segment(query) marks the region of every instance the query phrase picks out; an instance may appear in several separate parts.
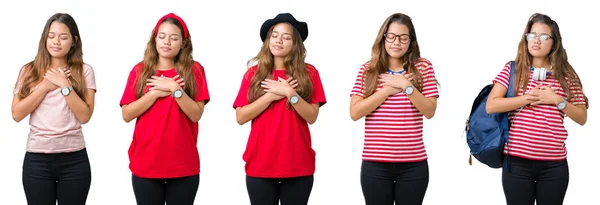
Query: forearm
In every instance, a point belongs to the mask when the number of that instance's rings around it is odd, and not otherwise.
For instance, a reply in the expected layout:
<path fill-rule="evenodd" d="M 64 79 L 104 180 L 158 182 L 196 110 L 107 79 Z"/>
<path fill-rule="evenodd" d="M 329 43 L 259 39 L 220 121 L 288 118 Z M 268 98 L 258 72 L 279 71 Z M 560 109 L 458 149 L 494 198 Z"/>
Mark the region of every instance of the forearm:
<path fill-rule="evenodd" d="M 318 109 L 318 105 L 313 105 L 306 101 L 302 98 L 298 96 L 299 99 L 297 103 L 292 105 L 295 111 L 306 121 L 310 124 L 312 124 L 317 121 L 316 120 L 318 116 L 319 111 Z M 289 99 L 289 98 L 298 94 L 295 91 L 288 94 L 287 98 Z"/>
<path fill-rule="evenodd" d="M 146 94 L 142 96 L 142 97 L 135 101 L 127 105 L 123 105 L 122 108 L 122 112 L 123 118 L 125 122 L 129 122 L 134 119 L 138 117 L 149 109 L 154 103 L 157 99 L 157 97 L 147 94 Z"/>
<path fill-rule="evenodd" d="M 46 91 L 39 89 L 35 89 L 30 95 L 25 98 L 20 100 L 13 105 L 12 108 L 12 115 L 13 119 L 17 122 L 19 122 L 36 109 L 40 104 L 43 100 L 47 93 Z M 18 98 L 17 94 L 13 97 Z"/>
<path fill-rule="evenodd" d="M 194 122 L 198 122 L 200 120 L 204 110 L 204 102 L 197 102 L 184 92 L 180 99 L 175 99 L 179 106 L 189 119 Z"/>
<path fill-rule="evenodd" d="M 353 121 L 356 121 L 372 112 L 380 106 L 388 97 L 388 95 L 382 92 L 376 92 L 370 96 L 366 98 L 363 98 L 359 96 L 352 97 L 355 98 L 359 98 L 361 99 L 351 100 L 353 101 L 350 106 L 350 114 Z"/>
<path fill-rule="evenodd" d="M 586 106 L 580 105 L 575 105 L 571 103 L 568 102 L 566 106 L 562 111 L 570 118 L 577 123 L 581 125 L 585 124 L 587 120 L 587 108 L 584 107 Z"/>
<path fill-rule="evenodd" d="M 436 109 L 437 106 L 433 99 L 428 98 L 424 96 L 421 92 L 414 88 L 414 92 L 410 95 L 408 95 L 408 97 L 411 102 L 416 108 L 418 110 L 428 119 L 430 119 L 434 116 Z"/>
<path fill-rule="evenodd" d="M 82 100 L 82 98 L 78 96 L 76 92 L 72 92 L 68 95 L 64 97 L 66 101 L 68 106 L 79 121 L 84 124 L 88 122 L 92 116 L 93 110 L 91 106 L 89 104 Z M 87 91 L 90 92 L 94 92 L 92 91 Z M 89 99 L 92 100 L 94 99 Z"/>
<path fill-rule="evenodd" d="M 531 103 L 532 102 L 528 100 L 525 95 L 520 96 L 508 98 L 503 97 L 489 98 L 488 99 L 486 103 L 486 110 L 488 114 L 507 112 L 523 107 Z"/>
<path fill-rule="evenodd" d="M 236 108 L 236 119 L 239 125 L 242 125 L 251 120 L 255 118 L 259 115 L 270 105 L 272 101 L 269 99 L 268 94 L 265 94 L 253 102 L 245 106 Z"/>

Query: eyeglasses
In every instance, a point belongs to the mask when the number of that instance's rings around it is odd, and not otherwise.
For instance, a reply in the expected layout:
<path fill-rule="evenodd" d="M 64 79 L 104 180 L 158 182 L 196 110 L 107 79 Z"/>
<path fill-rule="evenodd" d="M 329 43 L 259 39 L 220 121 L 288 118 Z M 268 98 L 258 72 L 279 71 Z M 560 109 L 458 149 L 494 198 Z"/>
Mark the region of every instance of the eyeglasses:
<path fill-rule="evenodd" d="M 410 35 L 409 34 L 405 34 L 397 35 L 393 33 L 385 33 L 384 35 L 385 41 L 389 43 L 393 43 L 396 39 L 397 37 L 400 39 L 400 43 L 404 44 L 408 43 L 410 39 Z"/>
<path fill-rule="evenodd" d="M 535 33 L 527 33 L 525 36 L 527 41 L 531 41 L 537 39 L 535 38 L 539 38 L 539 40 L 544 41 L 548 40 L 552 38 L 553 38 L 553 37 L 547 34 L 542 34 L 538 35 Z"/>

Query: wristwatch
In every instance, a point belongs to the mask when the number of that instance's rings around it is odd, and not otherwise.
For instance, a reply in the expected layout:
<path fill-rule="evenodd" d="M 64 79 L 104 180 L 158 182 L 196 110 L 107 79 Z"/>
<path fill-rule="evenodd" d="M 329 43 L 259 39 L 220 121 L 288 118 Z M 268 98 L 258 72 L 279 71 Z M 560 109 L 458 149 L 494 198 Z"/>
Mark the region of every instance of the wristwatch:
<path fill-rule="evenodd" d="M 290 105 L 291 104 L 295 104 L 298 103 L 299 99 L 299 96 L 297 95 L 293 95 L 295 96 L 291 96 L 289 100 Z"/>
<path fill-rule="evenodd" d="M 563 99 L 562 101 L 557 104 L 557 108 L 560 110 L 566 109 L 565 108 L 567 104 L 566 100 Z"/>
<path fill-rule="evenodd" d="M 410 85 L 405 88 L 404 89 L 404 93 L 407 95 L 411 95 L 414 91 L 414 86 Z"/>
<path fill-rule="evenodd" d="M 70 93 L 73 89 L 73 87 L 71 86 L 68 86 L 61 88 L 61 94 L 64 96 L 66 96 L 70 94 Z"/>
<path fill-rule="evenodd" d="M 175 90 L 172 95 L 173 97 L 177 99 L 181 98 L 183 94 L 183 90 L 180 88 L 176 90 Z"/>

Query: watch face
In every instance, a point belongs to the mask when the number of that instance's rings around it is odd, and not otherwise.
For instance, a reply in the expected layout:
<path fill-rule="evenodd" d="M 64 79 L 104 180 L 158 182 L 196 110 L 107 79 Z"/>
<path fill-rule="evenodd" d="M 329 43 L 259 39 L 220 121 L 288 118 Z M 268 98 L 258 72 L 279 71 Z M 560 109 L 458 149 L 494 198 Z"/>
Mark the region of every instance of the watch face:
<path fill-rule="evenodd" d="M 299 99 L 298 100 L 298 96 L 292 96 L 290 100 L 291 103 L 293 104 L 297 103 Z"/>
<path fill-rule="evenodd" d="M 412 94 L 413 92 L 413 87 L 406 87 L 405 89 L 405 93 L 408 94 Z"/>
<path fill-rule="evenodd" d="M 174 94 L 176 98 L 180 98 L 182 95 L 183 94 L 181 90 L 176 90 Z"/>
<path fill-rule="evenodd" d="M 563 110 L 566 106 L 566 102 L 564 101 L 562 102 L 560 102 L 557 106 L 559 110 Z"/>
<path fill-rule="evenodd" d="M 61 93 L 64 95 L 68 95 L 70 91 L 68 88 L 63 88 L 62 90 L 61 88 Z"/>

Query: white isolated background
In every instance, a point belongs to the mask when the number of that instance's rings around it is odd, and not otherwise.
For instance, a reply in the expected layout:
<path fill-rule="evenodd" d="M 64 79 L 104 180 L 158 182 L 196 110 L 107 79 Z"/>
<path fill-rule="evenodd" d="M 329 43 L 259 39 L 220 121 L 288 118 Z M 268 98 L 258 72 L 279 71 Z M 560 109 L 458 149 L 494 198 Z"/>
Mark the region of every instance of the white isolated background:
<path fill-rule="evenodd" d="M 336 204 L 364 204 L 359 178 L 363 137 L 364 120 L 353 122 L 349 116 L 349 95 L 360 65 L 370 59 L 371 47 L 381 24 L 391 13 L 404 12 L 413 18 L 422 56 L 431 60 L 442 87 L 436 115 L 430 120 L 425 120 L 424 137 L 429 158 L 430 180 L 424 204 L 500 205 L 505 203 L 501 181 L 501 170 L 488 168 L 475 161 L 472 167 L 468 165 L 469 152 L 462 131 L 473 100 L 483 86 L 490 83 L 507 62 L 516 56 L 517 46 L 528 18 L 535 12 L 548 14 L 559 23 L 569 60 L 581 77 L 591 105 L 586 126 L 579 126 L 567 118 L 565 123 L 570 135 L 567 141 L 570 181 L 565 204 L 598 204 L 598 146 L 600 142 L 598 125 L 600 100 L 597 89 L 600 85 L 596 78 L 599 41 L 594 37 L 599 33 L 597 8 L 586 1 L 393 1 L 295 1 L 289 0 L 267 1 L 194 1 L 190 0 L 156 1 L 78 1 L 72 0 L 34 1 L 22 0 L 0 6 L 2 23 L 0 58 L 4 75 L 0 83 L 0 126 L 3 131 L 0 137 L 0 156 L 1 164 L 0 204 L 26 205 L 21 179 L 22 165 L 29 126 L 27 118 L 17 124 L 10 118 L 11 92 L 21 66 L 34 58 L 44 23 L 55 12 L 68 12 L 74 17 L 80 29 L 85 61 L 95 69 L 98 90 L 95 111 L 90 122 L 83 127 L 93 174 L 87 205 L 135 204 L 127 155 L 135 122 L 125 123 L 122 119 L 119 103 L 130 69 L 141 60 L 150 33 L 157 20 L 166 13 L 175 12 L 187 22 L 193 41 L 195 59 L 205 66 L 211 98 L 200 123 L 198 147 L 201 154 L 201 177 L 196 204 L 249 204 L 246 187 L 242 156 L 250 129 L 250 122 L 241 127 L 236 123 L 233 105 L 247 61 L 260 49 L 259 29 L 263 21 L 282 12 L 290 12 L 299 20 L 308 22 L 310 32 L 305 44 L 308 51 L 307 62 L 314 64 L 320 72 L 328 103 L 322 107 L 317 122 L 310 127 L 317 161 L 314 185 L 309 203 L 313 205 Z"/>

